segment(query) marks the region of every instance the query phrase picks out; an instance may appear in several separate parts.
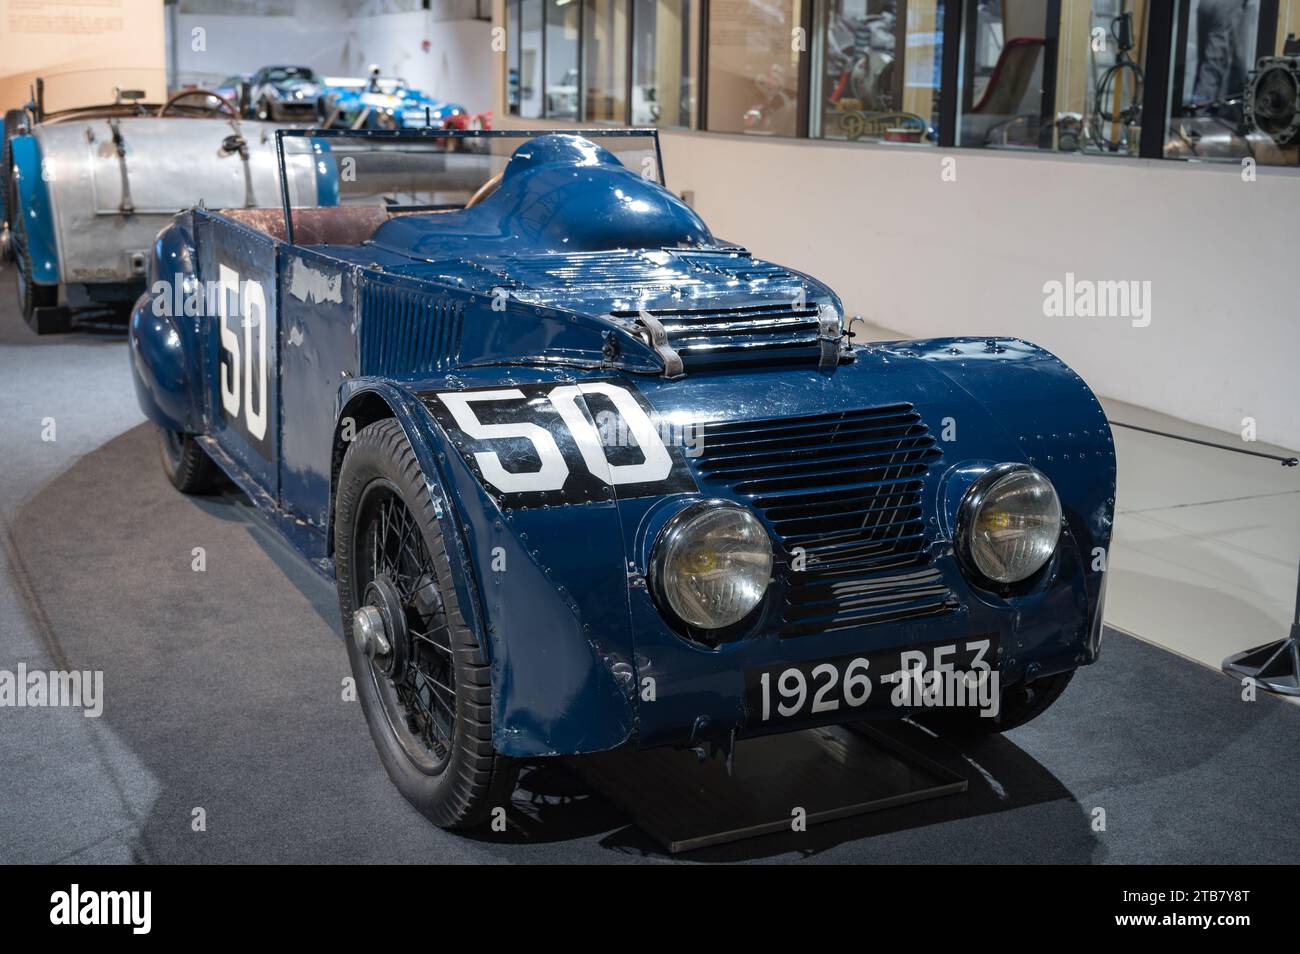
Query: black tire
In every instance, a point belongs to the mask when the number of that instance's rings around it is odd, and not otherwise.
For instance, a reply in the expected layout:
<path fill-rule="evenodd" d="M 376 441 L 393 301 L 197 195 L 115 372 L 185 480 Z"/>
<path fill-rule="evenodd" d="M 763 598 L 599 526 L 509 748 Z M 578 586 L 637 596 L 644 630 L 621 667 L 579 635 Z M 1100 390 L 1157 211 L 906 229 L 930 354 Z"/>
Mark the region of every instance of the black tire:
<path fill-rule="evenodd" d="M 261 121 L 270 121 L 274 119 L 273 110 L 270 101 L 264 97 L 257 104 L 255 112 L 255 118 Z"/>
<path fill-rule="evenodd" d="M 36 283 L 33 279 L 34 271 L 21 216 L 17 216 L 11 235 L 12 252 L 17 266 L 17 288 L 20 312 L 25 322 L 39 333 L 44 333 L 44 325 L 37 321 L 37 309 L 56 307 L 58 300 L 58 290 L 57 286 Z M 53 331 L 66 330 L 63 322 L 57 322 L 47 329 Z"/>
<path fill-rule="evenodd" d="M 489 664 L 459 609 L 447 553 L 423 474 L 398 421 L 387 419 L 365 427 L 349 445 L 340 470 L 335 503 L 335 567 L 340 610 L 358 696 L 380 758 L 393 783 L 415 808 L 442 828 L 466 828 L 482 823 L 495 807 L 508 807 L 518 769 L 517 762 L 496 753 L 492 743 L 491 680 Z M 400 652 L 410 661 L 396 681 L 366 653 L 353 633 L 353 612 L 370 597 L 373 605 L 376 576 L 393 581 L 403 620 Z"/>
<path fill-rule="evenodd" d="M 194 438 L 190 435 L 156 426 L 163 469 L 173 486 L 182 493 L 196 495 L 212 493 L 218 483 L 219 469 Z"/>
<path fill-rule="evenodd" d="M 977 709 L 969 708 L 959 710 L 937 711 L 918 717 L 919 721 L 939 731 L 970 735 L 1002 733 L 1026 724 L 1046 711 L 1061 695 L 1077 671 L 1072 669 L 1003 690 L 998 716 L 991 718 L 982 717 Z"/>

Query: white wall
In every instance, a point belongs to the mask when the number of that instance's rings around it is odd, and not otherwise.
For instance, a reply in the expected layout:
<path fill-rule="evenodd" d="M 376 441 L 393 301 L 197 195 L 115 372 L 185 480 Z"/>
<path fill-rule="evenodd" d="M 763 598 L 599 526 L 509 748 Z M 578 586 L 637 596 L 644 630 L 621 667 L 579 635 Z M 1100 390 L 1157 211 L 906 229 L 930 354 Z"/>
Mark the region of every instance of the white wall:
<path fill-rule="evenodd" d="M 841 294 L 849 311 L 912 336 L 1011 334 L 1039 343 L 1068 361 L 1098 393 L 1223 430 L 1239 433 L 1245 416 L 1256 418 L 1259 440 L 1300 448 L 1300 274 L 1300 174 L 1260 168 L 1256 182 L 1244 182 L 1238 167 L 1203 164 L 815 143 L 671 132 L 662 137 L 669 187 L 694 191 L 695 206 L 717 235 L 824 279 Z M 1151 322 L 1142 329 L 1123 319 L 1047 318 L 1044 314 L 1044 282 L 1064 279 L 1067 271 L 1083 279 L 1151 281 Z M 941 180 L 942 158 L 955 157 L 956 182 Z"/>
<path fill-rule="evenodd" d="M 413 86 L 441 99 L 461 104 L 471 112 L 489 111 L 492 103 L 492 85 L 491 22 L 471 19 L 439 20 L 435 11 L 412 11 L 352 18 L 347 24 L 346 73 L 363 76 L 370 63 L 378 64 L 386 74 L 402 76 Z M 431 47 L 423 50 L 426 39 Z"/>
<path fill-rule="evenodd" d="M 166 94 L 163 8 L 159 0 L 120 0 L 112 5 L 80 4 L 41 4 L 0 0 L 0 111 L 16 108 L 27 102 L 36 77 L 46 78 L 47 108 L 51 110 L 111 102 L 116 88 L 144 90 L 148 101 L 160 103 Z"/>
<path fill-rule="evenodd" d="M 379 64 L 385 73 L 404 77 L 411 85 L 441 99 L 458 102 L 474 113 L 491 109 L 492 96 L 491 23 L 471 18 L 474 4 L 440 4 L 430 10 L 415 9 L 389 12 L 381 5 L 356 3 L 352 0 L 282 0 L 267 9 L 277 11 L 292 7 L 292 15 L 234 14 L 215 12 L 176 13 L 174 54 L 177 83 L 214 84 L 233 73 L 252 72 L 266 64 L 308 65 L 323 75 L 364 75 L 370 63 Z M 204 49 L 194 50 L 193 30 L 202 28 Z"/>
<path fill-rule="evenodd" d="M 279 64 L 307 66 L 327 75 L 342 72 L 345 61 L 346 33 L 346 13 L 341 0 L 294 0 L 292 15 L 236 14 L 212 12 L 176 13 L 173 51 L 175 76 L 179 84 L 214 85 L 232 74 L 254 72 L 264 65 Z M 202 49 L 196 49 L 195 29 L 201 30 Z"/>

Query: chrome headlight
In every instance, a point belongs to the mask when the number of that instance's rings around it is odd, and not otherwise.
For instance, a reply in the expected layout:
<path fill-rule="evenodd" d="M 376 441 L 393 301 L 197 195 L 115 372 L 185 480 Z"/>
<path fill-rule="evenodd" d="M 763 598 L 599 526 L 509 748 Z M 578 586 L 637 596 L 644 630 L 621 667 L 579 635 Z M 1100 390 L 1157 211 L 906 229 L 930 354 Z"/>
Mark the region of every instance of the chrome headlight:
<path fill-rule="evenodd" d="M 957 518 L 957 545 L 966 563 L 987 580 L 997 584 L 1011 584 L 1025 580 L 1043 567 L 1055 551 L 1061 528 L 1061 506 L 1053 485 L 1045 475 L 1027 464 L 998 464 L 974 482 L 963 498 Z"/>
<path fill-rule="evenodd" d="M 692 628 L 715 630 L 728 627 L 744 619 L 759 605 L 770 581 L 773 557 L 770 538 L 760 521 L 750 510 L 728 501 L 714 500 L 694 503 L 673 516 L 659 533 L 652 550 L 649 570 L 651 590 L 660 608 Z"/>

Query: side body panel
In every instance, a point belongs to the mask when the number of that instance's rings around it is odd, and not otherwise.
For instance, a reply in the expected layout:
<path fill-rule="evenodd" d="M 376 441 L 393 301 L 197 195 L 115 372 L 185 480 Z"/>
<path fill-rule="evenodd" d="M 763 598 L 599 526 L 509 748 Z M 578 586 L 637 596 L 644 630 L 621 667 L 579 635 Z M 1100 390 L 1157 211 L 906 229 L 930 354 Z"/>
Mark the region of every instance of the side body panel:
<path fill-rule="evenodd" d="M 329 532 L 331 505 L 331 453 L 340 410 L 340 391 L 346 383 L 359 375 L 357 347 L 357 270 L 325 255 L 281 244 L 280 329 L 280 375 L 281 441 L 279 463 L 281 507 L 323 534 Z"/>
<path fill-rule="evenodd" d="M 202 325 L 201 338 L 206 414 L 209 435 L 231 456 L 272 499 L 278 499 L 279 411 L 279 354 L 278 289 L 279 245 L 266 234 L 200 214 L 193 219 L 197 253 L 197 277 L 217 307 Z"/>

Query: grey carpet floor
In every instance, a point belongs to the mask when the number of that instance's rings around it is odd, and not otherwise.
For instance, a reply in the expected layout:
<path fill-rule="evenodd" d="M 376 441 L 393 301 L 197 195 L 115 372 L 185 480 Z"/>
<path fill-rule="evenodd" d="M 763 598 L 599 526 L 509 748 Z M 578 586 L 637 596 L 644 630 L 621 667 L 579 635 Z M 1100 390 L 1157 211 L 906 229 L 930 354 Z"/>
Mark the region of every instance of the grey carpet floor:
<path fill-rule="evenodd" d="M 342 701 L 341 682 L 348 672 L 332 587 L 299 562 L 234 489 L 211 499 L 182 498 L 166 483 L 133 396 L 122 336 L 91 327 L 53 339 L 33 336 L 15 314 L 12 267 L 0 267 L 0 590 L 0 668 L 102 668 L 107 686 L 103 718 L 86 720 L 74 709 L 0 709 L 0 861 L 603 862 L 668 860 L 619 808 L 596 796 L 562 762 L 539 765 L 523 775 L 506 832 L 450 835 L 431 826 L 398 796 L 379 763 L 357 704 Z M 1300 846 L 1296 814 L 1300 709 L 1267 697 L 1244 703 L 1233 680 L 1123 634 L 1108 631 L 1101 663 L 1082 672 L 1051 711 L 1025 728 L 963 748 L 931 739 L 927 749 L 971 781 L 963 795 L 690 854 L 682 860 L 878 862 L 1214 862 L 1294 859 Z M 194 547 L 204 548 L 206 571 L 192 570 Z M 47 418 L 57 424 L 57 441 L 40 439 Z M 202 808 L 207 831 L 193 831 L 194 811 Z"/>
<path fill-rule="evenodd" d="M 161 473 L 151 432 L 141 424 L 83 456 L 29 498 L 10 518 L 11 557 L 28 615 L 52 657 L 66 667 L 105 670 L 105 714 L 82 729 L 96 736 L 85 757 L 101 760 L 120 800 L 126 820 L 117 834 L 141 861 L 453 861 L 576 862 L 658 860 L 666 858 L 619 810 L 592 793 L 562 764 L 543 764 L 523 776 L 508 832 L 453 835 L 439 831 L 410 809 L 389 783 L 372 747 L 359 706 L 341 698 L 347 668 L 332 587 L 296 559 L 234 489 L 213 498 L 187 498 L 172 491 Z M 1293 816 L 1299 775 L 1294 760 L 1300 710 L 1267 697 L 1244 703 L 1233 680 L 1122 634 L 1107 632 L 1102 663 L 1083 671 L 1054 709 L 1028 727 L 960 749 L 947 743 L 948 762 L 971 779 L 968 794 L 691 854 L 685 860 L 817 860 L 841 862 L 1225 862 L 1294 858 L 1300 842 Z M 51 833 L 73 845 L 85 819 L 75 770 L 49 761 L 66 753 L 56 737 L 67 729 L 46 710 L 5 710 L 4 730 L 22 740 L 20 755 L 0 777 L 0 803 L 8 807 L 0 826 L 0 854 L 10 860 L 43 859 Z M 30 806 L 28 780 L 50 772 L 68 775 L 67 787 Z M 206 812 L 206 832 L 191 830 L 196 807 Z M 195 547 L 204 548 L 206 570 L 193 570 Z"/>

